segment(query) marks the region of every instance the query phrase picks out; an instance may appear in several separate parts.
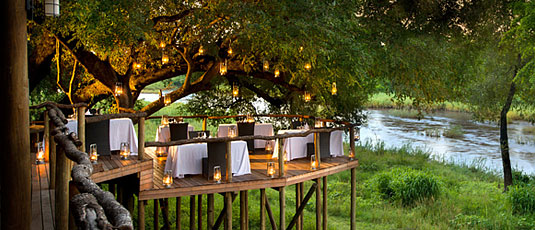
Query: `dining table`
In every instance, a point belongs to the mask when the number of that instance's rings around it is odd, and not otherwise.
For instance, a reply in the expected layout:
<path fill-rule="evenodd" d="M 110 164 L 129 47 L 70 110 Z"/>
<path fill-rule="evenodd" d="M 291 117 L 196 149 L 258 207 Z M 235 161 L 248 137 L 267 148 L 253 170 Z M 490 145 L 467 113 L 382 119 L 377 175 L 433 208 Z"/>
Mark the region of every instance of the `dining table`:
<path fill-rule="evenodd" d="M 292 137 L 283 139 L 282 151 L 286 153 L 286 159 L 289 161 L 294 159 L 303 158 L 307 157 L 307 143 L 314 143 L 314 135 L 315 134 L 311 133 L 304 137 Z M 331 132 L 329 146 L 330 144 L 330 155 L 334 157 L 344 155 L 343 148 L 343 136 L 344 132 L 341 130 L 336 130 Z M 309 130 L 305 129 L 291 129 L 289 130 L 279 130 L 277 134 L 299 133 L 303 133 Z M 280 148 L 274 148 L 272 158 L 277 158 L 279 155 Z M 278 146 L 278 139 L 275 144 L 275 146 Z"/>
<path fill-rule="evenodd" d="M 207 143 L 197 143 L 193 144 L 186 144 L 174 146 L 170 146 L 165 166 L 165 171 L 172 170 L 172 176 L 176 178 L 182 178 L 186 175 L 191 175 L 202 174 L 202 158 L 206 158 L 208 156 L 207 149 Z M 231 154 L 232 170 L 233 176 L 239 176 L 251 173 L 250 162 L 246 141 L 231 141 Z"/>
<path fill-rule="evenodd" d="M 254 131 L 254 135 L 269 136 L 273 136 L 274 134 L 273 124 L 271 123 L 255 123 Z M 237 130 L 237 124 L 220 124 L 218 127 L 218 137 L 227 137 L 229 128 L 233 128 Z M 265 148 L 265 146 L 268 141 L 266 140 L 254 140 L 254 147 L 257 148 Z M 272 147 L 273 145 L 273 140 L 268 142 L 272 142 Z"/>

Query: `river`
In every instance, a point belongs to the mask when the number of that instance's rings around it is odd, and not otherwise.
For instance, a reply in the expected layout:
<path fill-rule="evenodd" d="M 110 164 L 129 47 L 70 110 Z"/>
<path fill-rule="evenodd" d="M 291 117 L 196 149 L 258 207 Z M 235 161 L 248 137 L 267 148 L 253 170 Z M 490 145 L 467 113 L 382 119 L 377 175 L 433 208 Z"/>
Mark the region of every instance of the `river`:
<path fill-rule="evenodd" d="M 499 144 L 499 127 L 495 124 L 477 122 L 472 120 L 469 114 L 454 112 L 437 112 L 420 119 L 405 118 L 393 115 L 389 110 L 367 110 L 368 122 L 361 129 L 361 141 L 369 141 L 375 144 L 381 141 L 388 147 L 399 147 L 408 143 L 415 147 L 419 147 L 430 150 L 433 157 L 468 165 L 475 163 L 485 167 L 486 169 L 502 173 L 503 169 Z M 535 135 L 522 133 L 522 129 L 531 124 L 521 121 L 515 121 L 508 125 L 508 132 L 512 167 L 530 174 L 535 174 Z M 433 137 L 425 134 L 432 130 L 445 130 L 453 125 L 462 126 L 463 136 L 458 138 L 448 138 L 443 136 Z"/>

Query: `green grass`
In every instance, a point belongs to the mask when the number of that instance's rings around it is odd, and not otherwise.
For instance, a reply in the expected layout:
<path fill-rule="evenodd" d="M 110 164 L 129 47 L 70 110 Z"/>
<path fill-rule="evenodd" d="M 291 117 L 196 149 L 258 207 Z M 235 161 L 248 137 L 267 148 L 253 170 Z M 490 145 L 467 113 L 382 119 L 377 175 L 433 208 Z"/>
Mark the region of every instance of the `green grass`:
<path fill-rule="evenodd" d="M 357 229 L 533 229 L 535 225 L 535 216 L 529 214 L 523 215 L 513 214 L 511 206 L 507 201 L 507 193 L 503 193 L 502 179 L 495 174 L 484 171 L 476 165 L 465 164 L 461 166 L 448 163 L 431 160 L 429 153 L 422 150 L 413 148 L 407 145 L 396 149 L 386 149 L 384 144 L 373 146 L 366 144 L 357 147 L 357 156 L 359 160 L 360 166 L 357 170 L 357 217 L 356 221 Z M 440 182 L 439 195 L 428 199 L 422 200 L 411 206 L 406 206 L 401 203 L 382 198 L 370 185 L 377 175 L 390 172 L 397 168 L 409 169 L 431 175 Z M 345 171 L 328 177 L 328 229 L 349 229 L 350 201 L 350 171 Z M 249 220 L 251 229 L 258 229 L 259 223 L 259 199 L 260 195 L 258 190 L 251 190 L 249 194 Z M 286 191 L 286 223 L 289 223 L 295 211 L 295 186 L 287 186 Z M 304 209 L 305 229 L 315 229 L 315 194 Z M 189 229 L 189 197 L 183 197 L 181 209 L 182 225 L 183 229 Z M 278 192 L 272 189 L 266 189 L 273 213 L 278 223 Z M 147 229 L 152 229 L 153 206 L 151 200 L 146 207 L 146 217 Z M 239 197 L 233 204 L 233 225 L 235 229 L 239 226 Z M 175 198 L 169 200 L 171 228 L 173 229 L 176 218 L 175 207 Z M 223 200 L 221 195 L 215 194 L 215 204 L 216 218 L 222 208 Z M 206 221 L 206 196 L 203 196 L 203 221 Z M 305 182 L 305 193 L 310 187 L 312 182 Z M 133 213 L 136 224 L 137 210 Z M 270 227 L 269 220 L 266 220 L 268 230 Z M 160 216 L 160 227 L 164 223 Z"/>
<path fill-rule="evenodd" d="M 424 115 L 416 110 L 411 110 L 401 109 L 399 110 L 388 110 L 387 113 L 393 116 L 398 116 L 396 117 L 415 119 L 422 118 L 423 116 Z"/>

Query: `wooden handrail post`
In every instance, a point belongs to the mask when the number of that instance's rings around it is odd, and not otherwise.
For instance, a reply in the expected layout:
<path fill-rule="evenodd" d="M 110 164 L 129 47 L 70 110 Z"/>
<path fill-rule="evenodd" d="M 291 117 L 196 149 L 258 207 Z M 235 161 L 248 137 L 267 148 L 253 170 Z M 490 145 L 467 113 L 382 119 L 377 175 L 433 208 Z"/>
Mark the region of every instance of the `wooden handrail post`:
<path fill-rule="evenodd" d="M 266 208 L 266 193 L 265 189 L 260 189 L 260 230 L 265 230 L 266 226 L 265 216 Z"/>
<path fill-rule="evenodd" d="M 206 131 L 207 129 L 207 117 L 204 117 L 203 120 L 202 127 L 202 131 Z"/>
<path fill-rule="evenodd" d="M 82 143 L 83 144 L 79 147 L 80 151 L 85 152 L 86 152 L 85 145 L 86 144 L 85 137 L 85 112 L 86 108 L 82 106 L 77 108 L 76 107 L 77 115 L 77 124 L 78 134 L 78 138 Z"/>
<path fill-rule="evenodd" d="M 285 173 L 284 172 L 284 161 L 285 153 L 283 147 L 283 139 L 281 138 L 279 138 L 277 142 L 278 144 L 277 148 L 279 149 L 278 156 L 279 172 L 279 176 L 280 178 L 284 177 Z"/>
<path fill-rule="evenodd" d="M 284 230 L 286 225 L 285 212 L 286 207 L 285 196 L 285 188 L 284 186 L 279 188 L 279 205 L 280 210 L 279 217 L 279 229 L 283 230 L 283 228 Z"/>
<path fill-rule="evenodd" d="M 145 150 L 145 139 L 145 119 L 144 117 L 140 117 L 139 119 L 138 126 L 138 158 L 139 160 L 143 160 L 145 157 L 144 158 Z"/>
<path fill-rule="evenodd" d="M 51 134 L 51 131 L 55 128 L 54 124 L 50 121 L 50 117 L 48 115 L 48 111 L 45 112 L 46 115 L 45 119 L 48 118 L 49 129 L 48 132 L 48 138 L 49 159 L 50 179 L 50 183 L 49 188 L 51 189 L 55 189 L 56 183 L 56 161 L 57 163 L 56 156 L 56 143 L 54 138 Z"/>
<path fill-rule="evenodd" d="M 231 141 L 227 141 L 226 144 L 226 158 L 227 162 L 226 169 L 226 176 L 227 182 L 232 182 L 232 162 L 231 157 L 232 159 L 231 146 Z"/>
<path fill-rule="evenodd" d="M 44 143 L 43 143 L 45 151 L 45 161 L 51 162 L 50 161 L 50 138 L 50 123 L 49 125 L 50 119 L 48 115 L 48 111 L 45 110 L 44 115 L 44 121 L 43 140 Z"/>
<path fill-rule="evenodd" d="M 356 228 L 356 170 L 355 168 L 351 168 L 351 197 L 350 220 L 350 228 L 351 230 L 355 230 Z"/>
<path fill-rule="evenodd" d="M 315 169 L 320 169 L 321 165 L 321 156 L 319 150 L 319 133 L 314 133 L 314 151 L 315 159 L 317 163 L 317 168 Z"/>
<path fill-rule="evenodd" d="M 55 202 L 55 214 L 56 226 L 55 224 L 57 230 L 68 230 L 69 218 L 69 186 L 70 172 L 69 161 L 65 155 L 63 148 L 58 146 L 56 158 L 57 159 L 56 166 L 57 168 L 56 173 L 57 173 L 56 177 Z"/>
<path fill-rule="evenodd" d="M 353 158 L 356 157 L 355 149 L 355 145 L 354 134 L 355 131 L 353 126 L 352 125 L 349 129 L 349 137 L 350 149 L 350 153 L 349 153 L 351 157 L 351 153 L 353 153 Z M 351 160 L 353 160 L 352 158 Z"/>

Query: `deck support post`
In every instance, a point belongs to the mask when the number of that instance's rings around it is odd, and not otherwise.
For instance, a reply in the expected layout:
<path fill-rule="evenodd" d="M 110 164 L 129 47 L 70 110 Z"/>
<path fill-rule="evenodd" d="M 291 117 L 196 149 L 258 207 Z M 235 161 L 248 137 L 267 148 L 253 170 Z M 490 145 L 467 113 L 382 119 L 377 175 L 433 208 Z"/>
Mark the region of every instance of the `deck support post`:
<path fill-rule="evenodd" d="M 177 230 L 181 230 L 181 197 L 176 197 L 176 218 L 175 229 Z"/>
<path fill-rule="evenodd" d="M 240 229 L 243 230 L 247 230 L 248 228 L 248 191 L 246 190 L 242 191 L 240 191 Z"/>
<path fill-rule="evenodd" d="M 69 188 L 70 170 L 69 161 L 65 155 L 63 148 L 58 146 L 57 153 L 57 160 L 56 164 L 57 168 L 55 198 L 55 208 L 56 230 L 68 230 L 69 216 Z"/>
<path fill-rule="evenodd" d="M 145 130 L 145 119 L 144 117 L 140 117 L 139 119 L 138 126 L 138 160 L 142 160 L 146 157 L 144 155 L 145 153 Z"/>
<path fill-rule="evenodd" d="M 265 202 L 269 220 L 273 230 L 277 230 L 277 226 L 271 209 L 268 198 L 267 199 L 267 195 L 265 201 Z"/>
<path fill-rule="evenodd" d="M 219 229 L 219 228 L 221 224 L 224 220 L 223 220 L 226 216 L 227 212 L 226 211 L 227 206 L 226 204 L 226 200 L 224 200 L 224 206 L 219 215 L 217 219 L 211 229 L 215 230 Z M 231 202 L 233 202 L 237 196 L 236 195 L 232 193 L 232 198 Z M 225 194 L 221 194 L 225 197 L 226 192 Z M 225 226 L 227 225 L 225 221 Z"/>
<path fill-rule="evenodd" d="M 299 217 L 299 230 L 302 230 L 303 228 L 304 219 L 304 215 L 302 213 Z M 300 184 L 299 182 L 300 192 L 300 197 L 303 198 L 304 196 L 304 184 L 302 181 Z M 303 201 L 300 202 L 303 203 Z"/>
<path fill-rule="evenodd" d="M 197 220 L 198 230 L 202 230 L 202 194 L 201 194 L 197 196 L 197 207 L 198 205 Z"/>
<path fill-rule="evenodd" d="M 321 205 L 322 207 L 321 196 L 321 180 L 318 178 L 319 179 L 315 179 L 317 185 L 316 190 L 316 229 L 319 230 L 321 229 L 322 225 L 322 212 Z"/>
<path fill-rule="evenodd" d="M 162 229 L 170 230 L 169 212 L 169 208 L 168 199 L 166 198 L 159 200 L 160 204 L 161 214 L 162 212 L 163 225 Z"/>
<path fill-rule="evenodd" d="M 284 139 L 280 138 L 279 138 L 277 142 L 278 144 L 278 146 L 277 146 L 279 150 L 278 158 L 279 170 L 279 178 L 280 178 L 284 177 L 285 173 L 284 172 L 284 155 L 285 153 L 283 149 L 283 143 Z"/>
<path fill-rule="evenodd" d="M 297 225 L 296 225 L 299 221 L 300 217 L 304 216 L 302 214 L 302 213 L 309 200 L 312 196 L 312 195 L 315 191 L 317 187 L 317 184 L 313 184 L 310 188 L 302 203 L 301 204 L 297 206 L 297 208 L 296 212 L 289 225 L 287 229 L 289 230 L 290 229 L 294 226 L 295 224 L 297 229 Z"/>
<path fill-rule="evenodd" d="M 51 132 L 54 128 L 55 127 L 53 123 L 49 120 L 49 129 L 48 137 L 49 141 L 49 159 L 50 179 L 50 183 L 49 188 L 51 189 L 55 189 L 56 183 L 56 175 L 57 167 L 56 161 L 57 163 L 56 154 L 56 149 L 57 149 L 55 140 L 53 136 L 52 137 Z M 48 114 L 48 112 L 46 112 L 48 118 L 49 119 Z"/>
<path fill-rule="evenodd" d="M 158 201 L 159 200 L 155 199 L 153 201 L 154 210 L 153 215 L 154 213 L 153 222 L 153 227 L 154 225 L 153 229 L 159 229 L 159 214 Z"/>
<path fill-rule="evenodd" d="M 265 216 L 266 209 L 265 204 L 266 194 L 265 189 L 260 189 L 260 230 L 265 230 L 266 227 Z"/>
<path fill-rule="evenodd" d="M 226 143 L 226 158 L 227 162 L 226 169 L 226 176 L 227 182 L 232 182 L 232 162 L 231 157 L 232 159 L 231 147 L 231 143 L 232 142 L 228 141 Z"/>
<path fill-rule="evenodd" d="M 323 230 L 327 230 L 327 220 L 328 216 L 327 207 L 327 176 L 324 176 L 323 179 L 323 197 L 322 195 L 323 201 Z"/>
<path fill-rule="evenodd" d="M 145 203 L 146 201 L 139 200 L 139 196 L 138 198 L 138 229 L 141 230 L 145 230 Z"/>
<path fill-rule="evenodd" d="M 227 192 L 225 193 L 225 197 L 224 199 L 226 211 L 225 226 L 225 230 L 231 230 L 232 228 L 232 194 L 231 192 Z"/>
<path fill-rule="evenodd" d="M 299 208 L 302 203 L 303 199 L 301 189 L 302 191 L 302 183 L 297 183 L 296 185 L 295 183 L 296 191 L 296 215 L 299 214 Z M 296 228 L 296 230 L 300 230 L 301 228 L 301 215 L 298 215 L 298 217 L 295 224 Z M 291 227 L 291 222 L 290 225 Z"/>
<path fill-rule="evenodd" d="M 207 197 L 207 229 L 211 229 L 213 227 L 214 215 L 214 194 L 208 194 Z"/>
<path fill-rule="evenodd" d="M 351 168 L 351 195 L 350 222 L 350 228 L 351 230 L 355 230 L 356 228 L 356 183 L 356 170 L 355 168 Z"/>
<path fill-rule="evenodd" d="M 279 202 L 280 214 L 279 219 L 280 217 L 279 224 L 281 226 L 278 228 L 282 230 L 285 229 L 286 224 L 285 213 L 286 205 L 285 198 L 285 188 L 284 186 L 279 188 Z"/>
<path fill-rule="evenodd" d="M 86 141 L 85 143 L 85 112 L 86 108 L 83 106 L 76 108 L 77 116 L 77 122 L 78 138 L 82 143 L 83 144 L 79 147 L 80 151 L 85 152 L 86 152 L 85 145 Z"/>
<path fill-rule="evenodd" d="M 195 229 L 195 199 L 195 195 L 191 195 L 190 198 L 190 219 L 189 223 L 190 229 Z"/>

